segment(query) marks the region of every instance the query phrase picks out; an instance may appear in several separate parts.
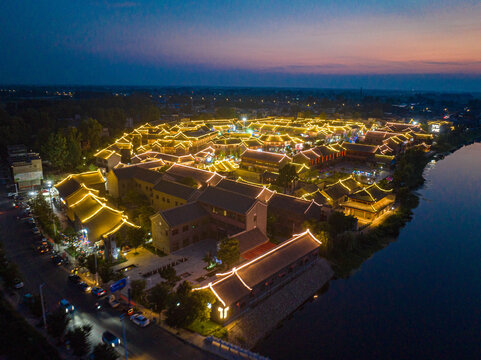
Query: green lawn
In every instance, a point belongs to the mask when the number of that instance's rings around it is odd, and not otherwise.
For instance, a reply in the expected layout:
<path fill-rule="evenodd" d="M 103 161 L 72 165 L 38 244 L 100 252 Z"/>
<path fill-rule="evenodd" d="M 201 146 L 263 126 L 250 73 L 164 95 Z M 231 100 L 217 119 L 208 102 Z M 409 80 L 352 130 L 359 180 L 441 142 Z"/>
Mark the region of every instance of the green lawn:
<path fill-rule="evenodd" d="M 203 321 L 195 320 L 191 325 L 186 328 L 191 331 L 192 331 L 204 336 L 208 336 L 212 335 L 219 338 L 225 338 L 227 335 L 227 330 L 220 325 L 212 321 Z"/>

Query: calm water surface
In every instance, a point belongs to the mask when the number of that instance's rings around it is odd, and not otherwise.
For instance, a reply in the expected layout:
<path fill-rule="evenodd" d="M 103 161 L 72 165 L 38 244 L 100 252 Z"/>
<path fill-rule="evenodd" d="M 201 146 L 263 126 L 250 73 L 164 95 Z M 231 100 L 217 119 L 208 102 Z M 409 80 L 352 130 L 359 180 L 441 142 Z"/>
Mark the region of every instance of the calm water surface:
<path fill-rule="evenodd" d="M 481 144 L 477 143 L 461 149 L 434 165 L 429 165 L 425 172 L 426 184 L 419 192 L 421 199 L 419 207 L 414 210 L 414 219 L 402 230 L 398 240 L 366 261 L 358 271 L 347 280 L 334 280 L 326 293 L 296 312 L 258 346 L 255 350 L 274 359 L 481 359 Z"/>

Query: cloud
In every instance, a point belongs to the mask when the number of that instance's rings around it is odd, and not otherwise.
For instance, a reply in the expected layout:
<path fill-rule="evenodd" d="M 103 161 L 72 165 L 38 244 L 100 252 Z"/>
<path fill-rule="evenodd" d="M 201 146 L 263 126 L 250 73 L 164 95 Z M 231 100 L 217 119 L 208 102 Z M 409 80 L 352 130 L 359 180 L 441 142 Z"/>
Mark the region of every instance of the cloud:
<path fill-rule="evenodd" d="M 456 66 L 463 66 L 476 65 L 480 65 L 481 61 L 420 61 L 420 63 L 428 65 L 437 65 Z"/>
<path fill-rule="evenodd" d="M 289 72 L 298 73 L 315 73 L 327 71 L 331 71 L 342 70 L 347 68 L 347 64 L 335 63 L 325 63 L 327 64 L 313 65 L 292 65 L 278 66 L 266 68 L 266 70 L 276 72 L 284 72 L 291 73 Z"/>

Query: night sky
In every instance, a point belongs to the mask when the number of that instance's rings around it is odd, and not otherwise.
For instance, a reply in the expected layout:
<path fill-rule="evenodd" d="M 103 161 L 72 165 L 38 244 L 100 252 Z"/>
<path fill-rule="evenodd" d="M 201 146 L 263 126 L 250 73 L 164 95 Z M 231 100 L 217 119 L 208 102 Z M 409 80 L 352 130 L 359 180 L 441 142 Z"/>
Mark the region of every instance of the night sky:
<path fill-rule="evenodd" d="M 19 0 L 0 2 L 0 84 L 183 85 L 333 87 L 481 91 L 481 1 L 444 1 L 409 0 L 267 1 L 161 1 L 98 1 L 78 0 L 64 1 Z"/>

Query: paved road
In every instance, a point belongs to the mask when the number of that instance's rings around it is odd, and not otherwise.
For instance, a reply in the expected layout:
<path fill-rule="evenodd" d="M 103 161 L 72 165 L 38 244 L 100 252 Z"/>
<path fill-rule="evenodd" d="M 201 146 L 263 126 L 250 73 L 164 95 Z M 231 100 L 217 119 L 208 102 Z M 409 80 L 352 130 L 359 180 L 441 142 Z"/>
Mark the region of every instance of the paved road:
<path fill-rule="evenodd" d="M 76 325 L 87 323 L 93 327 L 90 339 L 92 345 L 100 342 L 100 334 L 107 329 L 121 338 L 122 334 L 122 329 L 118 311 L 106 308 L 101 311 L 96 311 L 93 306 L 97 300 L 90 294 L 85 294 L 67 280 L 68 272 L 64 267 L 57 267 L 52 264 L 48 255 L 35 254 L 33 249 L 31 232 L 26 225 L 16 220 L 18 210 L 9 209 L 10 203 L 5 196 L 1 193 L 0 204 L 0 226 L 5 250 L 9 258 L 18 265 L 19 269 L 23 276 L 25 287 L 21 290 L 19 295 L 28 292 L 38 293 L 39 285 L 45 283 L 43 290 L 47 309 L 54 310 L 58 305 L 59 299 L 66 298 L 77 308 L 72 323 Z M 206 353 L 185 343 L 156 326 L 150 326 L 146 328 L 139 328 L 128 320 L 125 320 L 127 344 L 129 359 L 212 359 L 216 357 Z M 122 356 L 125 351 L 122 346 L 117 349 Z"/>

